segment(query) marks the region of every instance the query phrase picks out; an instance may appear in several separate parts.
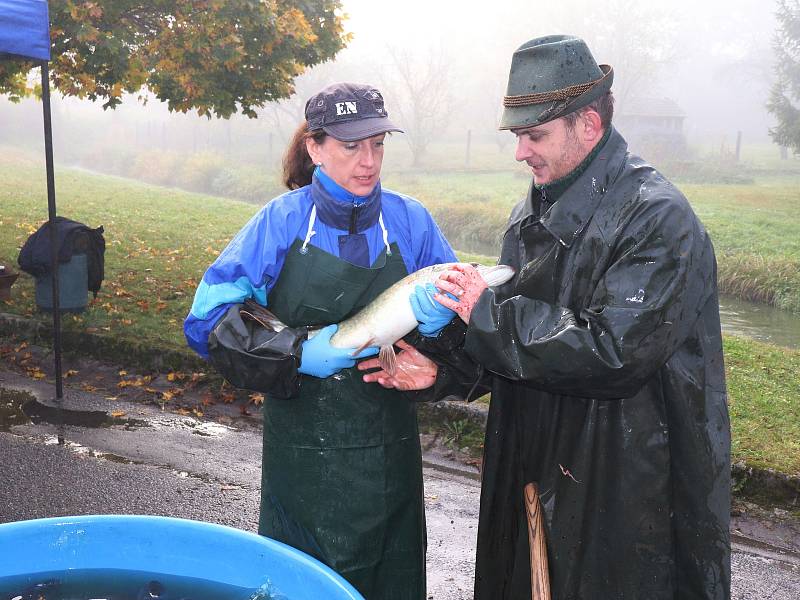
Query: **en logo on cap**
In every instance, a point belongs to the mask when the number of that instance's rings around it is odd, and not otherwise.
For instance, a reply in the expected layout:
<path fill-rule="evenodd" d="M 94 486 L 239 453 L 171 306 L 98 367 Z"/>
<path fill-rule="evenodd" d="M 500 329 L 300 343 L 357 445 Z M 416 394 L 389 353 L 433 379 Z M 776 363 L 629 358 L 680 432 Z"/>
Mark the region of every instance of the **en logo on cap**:
<path fill-rule="evenodd" d="M 309 99 L 306 105 L 305 114 L 309 131 L 323 130 L 329 135 L 340 141 L 357 141 L 392 131 L 403 132 L 388 119 L 384 105 L 383 98 L 378 90 L 369 85 L 342 82 L 328 86 Z"/>
<path fill-rule="evenodd" d="M 336 108 L 336 112 L 337 116 L 354 114 L 358 114 L 356 102 L 339 102 L 335 104 Z"/>

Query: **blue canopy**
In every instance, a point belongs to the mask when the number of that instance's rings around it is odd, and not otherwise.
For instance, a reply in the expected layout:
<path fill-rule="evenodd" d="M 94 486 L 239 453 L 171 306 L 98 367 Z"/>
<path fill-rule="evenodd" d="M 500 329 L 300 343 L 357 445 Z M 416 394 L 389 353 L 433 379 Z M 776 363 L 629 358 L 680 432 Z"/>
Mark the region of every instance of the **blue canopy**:
<path fill-rule="evenodd" d="M 37 60 L 50 61 L 50 47 L 48 5 L 46 0 L 0 0 L 0 52 Z"/>

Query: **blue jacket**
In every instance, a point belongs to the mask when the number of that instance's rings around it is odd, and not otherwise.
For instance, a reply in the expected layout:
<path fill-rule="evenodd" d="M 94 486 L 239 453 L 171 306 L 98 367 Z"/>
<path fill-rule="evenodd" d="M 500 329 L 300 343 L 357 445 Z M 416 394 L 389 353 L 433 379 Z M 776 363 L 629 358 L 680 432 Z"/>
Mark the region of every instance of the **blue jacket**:
<path fill-rule="evenodd" d="M 382 214 L 389 243 L 396 243 L 409 273 L 433 264 L 456 261 L 456 256 L 426 208 L 414 198 L 380 188 L 380 182 L 370 195 L 362 198 L 349 195 L 323 174 L 315 173 L 312 184 L 279 196 L 263 207 L 239 232 L 205 273 L 197 290 L 191 310 L 184 323 L 184 332 L 190 346 L 203 357 L 208 357 L 207 339 L 215 325 L 231 306 L 252 298 L 267 307 L 269 293 L 279 277 L 287 251 L 295 240 L 306 238 L 312 206 L 316 206 L 316 218 L 309 244 L 355 264 L 366 266 L 372 264 L 385 249 L 383 234 L 378 218 Z"/>

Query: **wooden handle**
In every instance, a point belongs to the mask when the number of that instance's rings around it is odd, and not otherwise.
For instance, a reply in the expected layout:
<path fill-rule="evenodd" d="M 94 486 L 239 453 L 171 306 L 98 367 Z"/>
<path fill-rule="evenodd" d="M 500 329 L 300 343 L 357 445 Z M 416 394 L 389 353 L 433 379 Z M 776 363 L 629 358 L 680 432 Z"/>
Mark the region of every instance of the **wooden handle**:
<path fill-rule="evenodd" d="M 531 600 L 551 600 L 548 564 L 542 509 L 539 497 L 537 485 L 533 483 L 527 483 L 524 489 L 525 503 L 527 518 L 529 538 L 531 574 Z"/>

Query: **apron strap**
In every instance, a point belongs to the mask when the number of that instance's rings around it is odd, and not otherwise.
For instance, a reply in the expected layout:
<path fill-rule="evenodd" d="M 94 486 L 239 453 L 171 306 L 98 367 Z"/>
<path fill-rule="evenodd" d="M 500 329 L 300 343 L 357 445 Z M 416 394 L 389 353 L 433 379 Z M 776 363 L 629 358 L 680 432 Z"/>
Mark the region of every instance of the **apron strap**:
<path fill-rule="evenodd" d="M 305 238 L 302 246 L 299 251 L 302 255 L 308 253 L 307 246 L 312 236 L 316 233 L 313 229 L 315 223 L 316 215 L 316 206 L 312 204 L 312 208 L 309 220 L 309 222 Z"/>
<path fill-rule="evenodd" d="M 386 255 L 391 257 L 392 251 L 388 239 L 388 232 L 385 226 L 383 218 L 382 211 L 379 214 L 379 223 L 381 227 L 383 236 L 383 241 L 386 247 Z"/>
<path fill-rule="evenodd" d="M 301 254 L 305 254 L 308 252 L 307 248 L 312 236 L 317 233 L 313 229 L 316 218 L 316 206 L 312 204 L 312 208 L 306 235 L 303 244 L 300 250 L 299 250 Z M 382 230 L 382 236 L 384 244 L 386 248 L 386 255 L 391 256 L 392 252 L 388 238 L 388 231 L 384 223 L 382 211 L 379 215 L 379 223 Z"/>

